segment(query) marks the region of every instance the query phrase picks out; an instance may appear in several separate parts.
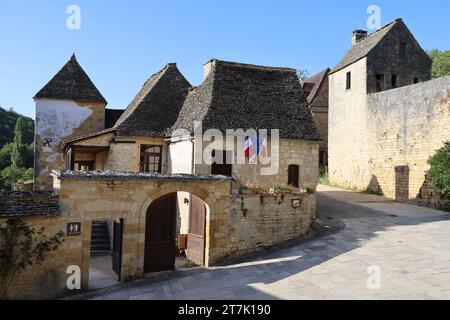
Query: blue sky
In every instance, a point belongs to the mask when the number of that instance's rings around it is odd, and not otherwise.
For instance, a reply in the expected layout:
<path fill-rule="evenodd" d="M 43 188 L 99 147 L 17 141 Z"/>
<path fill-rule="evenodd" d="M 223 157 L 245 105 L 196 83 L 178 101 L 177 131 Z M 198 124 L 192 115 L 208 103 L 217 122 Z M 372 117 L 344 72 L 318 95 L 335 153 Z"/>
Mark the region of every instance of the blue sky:
<path fill-rule="evenodd" d="M 180 69 L 193 86 L 202 82 L 203 62 L 213 58 L 258 64 L 306 69 L 312 74 L 337 63 L 351 44 L 351 31 L 358 28 L 366 29 L 367 7 L 372 4 L 380 6 L 382 25 L 401 16 L 424 48 L 450 50 L 450 0 L 411 1 L 373 0 L 309 1 L 266 0 L 188 1 L 148 1 L 65 0 L 51 1 L 0 0 L 0 105 L 7 108 L 12 107 L 20 113 L 34 117 L 34 102 L 32 98 L 70 58 L 75 51 L 79 62 L 108 101 L 109 108 L 125 108 L 148 77 L 169 62 L 177 62 Z M 74 4 L 81 8 L 81 30 L 66 29 L 67 7 Z"/>

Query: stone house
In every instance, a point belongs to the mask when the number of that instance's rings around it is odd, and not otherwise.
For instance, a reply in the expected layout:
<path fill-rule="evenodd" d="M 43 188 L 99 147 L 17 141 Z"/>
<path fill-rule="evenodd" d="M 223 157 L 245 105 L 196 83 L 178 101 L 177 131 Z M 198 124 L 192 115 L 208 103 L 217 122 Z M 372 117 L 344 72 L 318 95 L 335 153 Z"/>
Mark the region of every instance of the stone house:
<path fill-rule="evenodd" d="M 317 183 L 320 136 L 314 122 L 295 69 L 260 66 L 215 60 L 205 63 L 203 84 L 193 88 L 172 62 L 149 78 L 125 110 L 105 109 L 106 101 L 73 56 L 70 60 L 36 96 L 36 190 L 52 190 L 48 201 L 57 199 L 58 210 L 47 215 L 28 215 L 24 218 L 35 226 L 46 226 L 49 232 L 66 230 L 66 240 L 45 264 L 20 276 L 14 286 L 13 297 L 43 297 L 38 288 L 46 288 L 46 296 L 66 294 L 67 266 L 80 266 L 83 290 L 89 288 L 91 252 L 98 221 L 107 223 L 111 240 L 112 268 L 121 282 L 140 277 L 146 273 L 175 269 L 176 238 L 183 247 L 189 259 L 199 265 L 210 266 L 223 260 L 274 245 L 306 235 L 315 216 L 315 192 Z M 203 139 L 211 129 L 223 135 L 227 130 L 268 129 L 266 144 L 273 161 L 269 164 L 238 162 L 240 148 L 244 147 L 238 137 L 221 147 L 208 148 L 207 141 L 195 139 L 199 130 Z M 69 234 L 69 225 L 76 223 L 80 229 L 79 234 Z M 260 173 L 275 162 L 275 171 L 268 176 Z M 0 211 L 0 224 L 12 214 Z M 34 202 L 37 194 L 27 193 L 28 202 Z M 211 154 L 213 162 L 204 162 L 203 154 Z M 247 183 L 259 184 L 252 191 L 247 190 Z M 25 286 L 31 288 L 26 294 L 20 289 Z M 279 138 L 273 133 L 271 129 L 279 129 Z M 18 199 L 14 205 L 20 209 L 21 203 Z"/>
<path fill-rule="evenodd" d="M 319 150 L 319 166 L 321 171 L 328 171 L 328 122 L 329 94 L 328 85 L 329 81 L 328 76 L 330 69 L 328 68 L 303 81 L 303 90 L 307 98 L 313 117 L 313 118 L 322 140 Z"/>
<path fill-rule="evenodd" d="M 448 104 L 450 88 L 449 77 L 431 80 L 432 61 L 421 47 L 402 20 L 397 19 L 371 34 L 361 30 L 353 31 L 352 46 L 335 68 L 329 72 L 329 179 L 336 184 L 364 190 L 368 189 L 394 199 L 403 200 L 418 200 L 439 205 L 440 198 L 437 192 L 433 190 L 427 176 L 428 166 L 427 161 L 450 137 L 448 133 Z"/>

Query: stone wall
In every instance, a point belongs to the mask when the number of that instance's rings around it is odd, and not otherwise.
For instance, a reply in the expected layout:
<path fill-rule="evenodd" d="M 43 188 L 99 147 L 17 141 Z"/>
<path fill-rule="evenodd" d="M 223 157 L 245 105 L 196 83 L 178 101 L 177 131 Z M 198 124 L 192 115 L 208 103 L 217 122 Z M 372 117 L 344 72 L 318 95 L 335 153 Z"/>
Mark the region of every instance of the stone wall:
<path fill-rule="evenodd" d="M 267 196 L 262 201 L 259 195 L 236 195 L 232 198 L 230 180 L 217 177 L 193 176 L 184 177 L 161 175 L 159 178 L 153 175 L 125 173 L 84 173 L 64 172 L 54 175 L 54 185 L 59 194 L 59 202 L 60 214 L 50 217 L 24 217 L 25 221 L 36 228 L 44 226 L 47 234 L 52 235 L 60 231 L 66 231 L 68 222 L 81 222 L 81 234 L 77 236 L 65 236 L 65 240 L 56 252 L 49 255 L 43 265 L 30 268 L 16 278 L 11 293 L 11 298 L 51 298 L 71 293 L 66 289 L 67 267 L 72 265 L 79 266 L 81 270 L 82 290 L 89 288 L 89 269 L 92 220 L 124 219 L 121 280 L 125 281 L 143 277 L 146 219 L 147 210 L 153 201 L 168 193 L 187 192 L 196 195 L 206 203 L 207 207 L 205 243 L 205 265 L 209 266 L 223 260 L 277 244 L 306 235 L 315 214 L 315 194 L 295 195 L 289 194 L 284 197 Z M 291 199 L 301 199 L 301 206 L 295 210 L 292 206 Z M 7 220 L 0 218 L 0 224 Z"/>
<path fill-rule="evenodd" d="M 431 80 L 431 71 L 432 61 L 426 53 L 420 46 L 403 22 L 396 24 L 383 38 L 369 54 L 367 60 L 367 93 L 376 93 L 376 75 L 384 75 L 384 81 L 382 81 L 382 86 L 384 90 L 392 89 L 392 75 L 397 75 L 397 80 L 396 87 L 406 86 L 414 83 L 414 77 L 420 82 Z M 400 56 L 400 43 L 406 44 L 405 57 Z"/>
<path fill-rule="evenodd" d="M 227 235 L 228 258 L 237 256 L 257 250 L 283 243 L 290 240 L 300 238 L 308 234 L 311 224 L 315 218 L 316 212 L 316 198 L 314 194 L 296 195 L 292 194 L 288 194 L 284 196 L 236 195 L 233 196 L 231 210 L 228 219 Z M 293 208 L 292 203 L 292 199 L 301 199 L 301 206 L 298 208 Z"/>
<path fill-rule="evenodd" d="M 307 142 L 308 141 L 280 139 L 279 152 L 279 159 L 273 158 L 273 161 L 278 161 L 278 168 L 274 174 L 266 175 L 261 175 L 263 167 L 269 167 L 259 164 L 255 165 L 245 164 L 233 164 L 233 177 L 242 183 L 254 183 L 265 186 L 286 185 L 288 182 L 288 165 L 298 165 L 300 168 L 300 177 L 299 181 L 302 188 L 316 189 L 318 178 L 318 165 L 319 143 Z M 195 164 L 195 174 L 209 174 L 211 170 L 210 166 L 206 164 Z M 270 157 L 271 141 L 269 138 L 268 143 L 269 155 Z M 235 160 L 236 158 L 236 151 L 237 147 L 235 147 Z"/>
<path fill-rule="evenodd" d="M 375 191 L 381 191 L 384 195 L 401 200 L 410 199 L 417 199 L 427 202 L 439 204 L 439 197 L 426 178 L 426 174 L 429 169 L 427 161 L 445 142 L 450 140 L 450 77 L 443 77 L 426 82 L 374 94 L 368 96 L 368 111 L 369 125 L 367 129 L 370 134 L 370 139 L 368 143 L 370 147 L 370 188 Z"/>

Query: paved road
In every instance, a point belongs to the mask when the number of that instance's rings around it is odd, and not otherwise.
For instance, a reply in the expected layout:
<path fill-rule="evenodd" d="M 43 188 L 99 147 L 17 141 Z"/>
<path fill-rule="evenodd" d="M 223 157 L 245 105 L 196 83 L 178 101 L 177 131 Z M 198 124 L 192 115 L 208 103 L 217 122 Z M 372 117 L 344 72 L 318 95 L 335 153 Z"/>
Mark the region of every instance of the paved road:
<path fill-rule="evenodd" d="M 158 279 L 147 279 L 91 293 L 83 298 L 102 299 L 450 299 L 450 215 L 439 211 L 390 201 L 378 196 L 347 192 L 334 188 L 320 186 L 318 196 L 318 223 L 314 229 L 320 236 L 267 252 L 227 266 L 168 274 Z"/>

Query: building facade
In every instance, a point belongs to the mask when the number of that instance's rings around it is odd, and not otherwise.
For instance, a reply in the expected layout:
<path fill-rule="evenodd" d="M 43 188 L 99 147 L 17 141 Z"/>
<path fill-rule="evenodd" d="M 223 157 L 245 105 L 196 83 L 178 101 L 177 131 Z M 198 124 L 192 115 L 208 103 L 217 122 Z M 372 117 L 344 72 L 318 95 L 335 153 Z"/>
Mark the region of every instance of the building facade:
<path fill-rule="evenodd" d="M 329 174 L 332 183 L 362 190 L 370 190 L 398 200 L 417 200 L 427 204 L 442 205 L 443 198 L 432 187 L 427 175 L 429 167 L 427 161 L 450 137 L 448 133 L 448 99 L 450 88 L 449 77 L 431 80 L 432 61 L 420 46 L 402 20 L 398 19 L 372 34 L 359 30 L 353 32 L 352 47 L 329 75 Z"/>
<path fill-rule="evenodd" d="M 80 266 L 83 290 L 89 289 L 91 257 L 96 240 L 94 228 L 102 221 L 109 226 L 113 270 L 119 281 L 128 281 L 150 273 L 174 269 L 177 249 L 185 250 L 187 258 L 198 265 L 209 266 L 217 262 L 305 236 L 315 218 L 320 137 L 294 69 L 260 66 L 213 60 L 204 65 L 205 79 L 199 87 L 192 87 L 172 62 L 148 79 L 125 110 L 105 109 L 106 103 L 74 56 L 36 96 L 36 189 L 46 190 L 47 201 L 33 192 L 2 195 L 15 201 L 13 205 L 0 205 L 0 225 L 10 218 L 17 217 L 11 208 L 19 208 L 24 203 L 34 203 L 22 217 L 33 226 L 46 226 L 48 232 L 65 231 L 65 240 L 44 264 L 19 275 L 10 293 L 11 297 L 52 297 L 70 293 L 66 286 L 68 265 Z M 208 131 L 215 130 L 215 139 L 226 134 L 227 130 L 267 129 L 269 133 L 264 139 L 253 140 L 253 154 L 264 147 L 272 164 L 250 163 L 250 154 L 241 153 L 250 139 L 250 134 L 237 135 L 229 145 L 209 147 Z M 277 165 L 269 176 L 261 173 L 273 164 Z M 70 235 L 70 224 L 76 224 L 79 233 Z M 196 137 L 196 123 L 201 123 L 200 140 Z M 48 203 L 52 203 L 52 211 L 42 215 Z M 244 163 L 237 163 L 240 154 L 244 154 Z M 233 161 L 221 162 L 223 154 Z M 211 161 L 205 161 L 204 155 L 210 155 Z"/>

